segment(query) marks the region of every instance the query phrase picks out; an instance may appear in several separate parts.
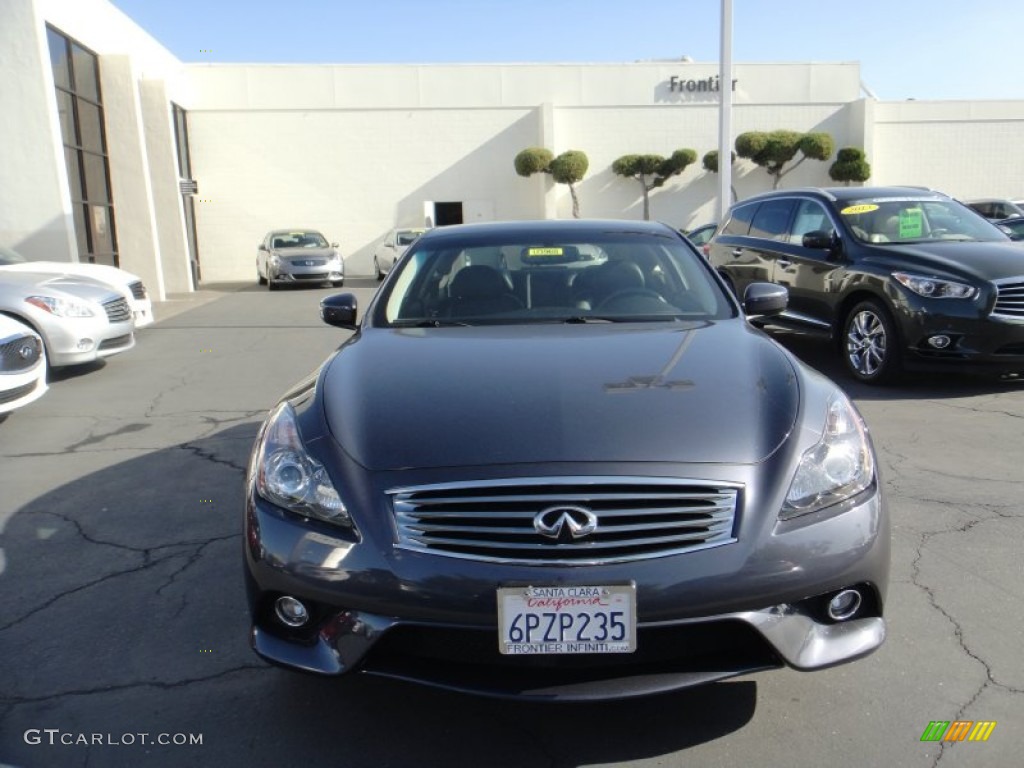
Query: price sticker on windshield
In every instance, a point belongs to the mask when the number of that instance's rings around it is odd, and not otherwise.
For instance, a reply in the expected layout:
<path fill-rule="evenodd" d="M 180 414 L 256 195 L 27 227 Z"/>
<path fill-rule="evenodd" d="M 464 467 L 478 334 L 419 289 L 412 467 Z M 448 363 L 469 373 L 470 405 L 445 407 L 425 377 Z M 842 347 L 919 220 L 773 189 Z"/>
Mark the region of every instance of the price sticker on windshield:
<path fill-rule="evenodd" d="M 560 247 L 532 247 L 527 249 L 526 255 L 530 257 L 537 257 L 560 256 L 564 255 L 564 249 Z"/>
<path fill-rule="evenodd" d="M 503 655 L 521 655 L 607 653 L 630 653 L 636 649 L 635 602 L 635 585 L 613 586 L 568 586 L 499 588 L 497 593 L 499 620 L 499 650 Z"/>

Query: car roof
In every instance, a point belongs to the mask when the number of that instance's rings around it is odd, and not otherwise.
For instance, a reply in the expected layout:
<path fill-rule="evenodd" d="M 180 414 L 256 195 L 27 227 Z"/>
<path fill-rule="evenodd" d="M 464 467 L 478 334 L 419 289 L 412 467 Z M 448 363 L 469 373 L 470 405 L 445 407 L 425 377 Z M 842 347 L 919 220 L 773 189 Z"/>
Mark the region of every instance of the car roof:
<path fill-rule="evenodd" d="M 610 219 L 574 219 L 570 220 L 530 220 L 491 222 L 441 226 L 427 230 L 420 238 L 420 242 L 433 242 L 438 240 L 480 237 L 486 238 L 519 237 L 532 236 L 556 239 L 581 239 L 591 234 L 628 233 L 653 235 L 680 234 L 669 226 L 659 222 Z"/>
<path fill-rule="evenodd" d="M 843 187 L 809 187 L 773 190 L 757 194 L 733 204 L 735 206 L 754 201 L 789 196 L 809 195 L 836 201 L 855 200 L 878 197 L 911 197 L 930 198 L 938 200 L 952 199 L 946 194 L 930 188 L 919 186 L 850 187 Z"/>

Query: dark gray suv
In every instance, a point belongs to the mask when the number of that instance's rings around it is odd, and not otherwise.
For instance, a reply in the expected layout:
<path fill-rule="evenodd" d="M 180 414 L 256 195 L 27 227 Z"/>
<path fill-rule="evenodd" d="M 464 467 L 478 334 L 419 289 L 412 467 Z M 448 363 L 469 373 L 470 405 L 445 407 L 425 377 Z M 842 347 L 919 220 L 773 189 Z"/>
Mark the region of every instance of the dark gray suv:
<path fill-rule="evenodd" d="M 710 247 L 709 260 L 740 296 L 752 281 L 771 281 L 789 289 L 788 310 L 771 319 L 771 324 L 824 334 L 836 341 L 849 372 L 860 381 L 875 383 L 893 379 L 903 369 L 979 370 L 1012 375 L 1024 374 L 1024 251 L 995 226 L 945 194 L 916 187 L 844 188 L 777 190 L 735 203 Z"/>

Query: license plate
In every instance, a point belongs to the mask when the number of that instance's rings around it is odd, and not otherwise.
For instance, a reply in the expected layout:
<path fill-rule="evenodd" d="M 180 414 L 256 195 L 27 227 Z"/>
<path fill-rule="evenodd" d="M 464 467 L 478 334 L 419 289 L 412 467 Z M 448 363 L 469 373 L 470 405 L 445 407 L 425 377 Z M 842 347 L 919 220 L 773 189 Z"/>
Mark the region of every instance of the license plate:
<path fill-rule="evenodd" d="M 575 586 L 498 588 L 497 593 L 499 625 L 499 651 L 508 655 L 543 654 L 625 653 L 635 651 L 636 638 L 635 615 L 635 585 L 618 585 L 614 586 Z"/>

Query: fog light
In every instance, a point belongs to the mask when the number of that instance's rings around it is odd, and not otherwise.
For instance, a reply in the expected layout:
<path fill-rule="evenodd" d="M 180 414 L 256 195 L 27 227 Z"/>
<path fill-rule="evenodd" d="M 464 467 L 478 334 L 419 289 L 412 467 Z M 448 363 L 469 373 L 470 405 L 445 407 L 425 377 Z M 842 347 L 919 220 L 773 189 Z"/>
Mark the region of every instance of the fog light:
<path fill-rule="evenodd" d="M 836 621 L 842 621 L 851 618 L 859 610 L 862 600 L 860 593 L 857 590 L 850 589 L 841 591 L 832 597 L 828 605 L 828 614 L 830 618 Z"/>
<path fill-rule="evenodd" d="M 291 596 L 282 596 L 275 601 L 275 613 L 277 617 L 281 622 L 290 627 L 297 628 L 306 624 L 309 620 L 309 614 L 307 609 L 301 601 Z"/>
<path fill-rule="evenodd" d="M 95 343 L 93 339 L 87 338 L 83 338 L 78 341 L 76 346 L 78 350 L 83 351 L 87 351 L 92 349 Z"/>
<path fill-rule="evenodd" d="M 949 336 L 943 334 L 939 334 L 929 337 L 927 341 L 929 345 L 936 349 L 945 349 L 951 344 L 951 340 Z"/>

